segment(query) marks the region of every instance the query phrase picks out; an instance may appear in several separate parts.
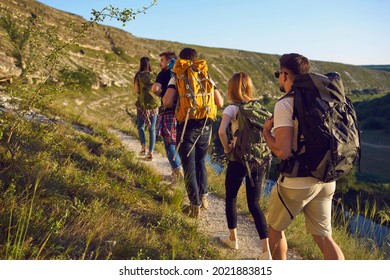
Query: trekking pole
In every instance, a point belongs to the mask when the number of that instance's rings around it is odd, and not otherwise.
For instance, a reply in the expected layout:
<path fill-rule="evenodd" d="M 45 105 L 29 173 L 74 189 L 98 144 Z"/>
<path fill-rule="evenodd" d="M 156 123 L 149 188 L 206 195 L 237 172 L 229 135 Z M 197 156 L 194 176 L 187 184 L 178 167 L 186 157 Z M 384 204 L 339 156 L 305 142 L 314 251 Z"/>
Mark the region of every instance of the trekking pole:
<path fill-rule="evenodd" d="M 188 108 L 185 121 L 181 137 L 180 141 L 178 145 L 174 154 L 173 160 L 175 161 L 179 150 L 179 148 L 183 141 L 185 132 L 187 125 L 188 121 L 191 108 Z"/>
<path fill-rule="evenodd" d="M 210 146 L 212 137 L 212 134 L 213 130 L 211 125 L 210 130 L 210 134 L 208 142 L 208 146 Z"/>

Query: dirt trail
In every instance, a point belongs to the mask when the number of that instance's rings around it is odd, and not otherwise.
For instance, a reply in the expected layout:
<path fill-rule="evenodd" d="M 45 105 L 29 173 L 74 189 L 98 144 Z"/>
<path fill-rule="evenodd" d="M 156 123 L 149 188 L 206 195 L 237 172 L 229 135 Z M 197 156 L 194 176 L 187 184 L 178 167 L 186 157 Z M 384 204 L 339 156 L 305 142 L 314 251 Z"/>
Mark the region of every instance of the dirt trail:
<path fill-rule="evenodd" d="M 224 200 L 210 193 L 208 197 L 209 203 L 209 208 L 206 210 L 202 210 L 201 215 L 198 221 L 199 225 L 199 230 L 209 236 L 216 244 L 220 244 L 227 256 L 232 259 L 254 259 L 261 255 L 261 245 L 253 220 L 242 215 L 238 215 L 238 224 L 239 250 L 235 251 L 230 249 L 225 249 L 223 245 L 219 242 L 218 237 L 220 234 L 224 234 L 228 233 L 225 214 L 225 204 Z M 155 152 L 153 161 L 141 161 L 146 165 L 151 166 L 153 170 L 157 170 L 160 175 L 169 176 L 171 173 L 171 169 L 168 161 L 165 155 Z M 125 147 L 137 154 L 139 152 L 140 146 L 139 141 L 128 135 L 122 133 L 116 130 L 110 130 L 110 132 L 117 136 Z M 288 255 L 288 259 L 302 259 L 296 252 L 289 250 Z"/>

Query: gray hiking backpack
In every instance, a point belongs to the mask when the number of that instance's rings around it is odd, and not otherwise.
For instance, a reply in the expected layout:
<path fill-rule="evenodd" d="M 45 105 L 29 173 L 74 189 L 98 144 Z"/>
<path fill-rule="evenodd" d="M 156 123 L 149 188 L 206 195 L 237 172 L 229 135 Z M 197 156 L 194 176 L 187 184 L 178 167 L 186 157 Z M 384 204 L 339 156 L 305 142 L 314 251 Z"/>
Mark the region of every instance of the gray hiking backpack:
<path fill-rule="evenodd" d="M 294 108 L 293 117 L 298 119 L 297 151 L 292 151 L 294 156 L 288 160 L 282 161 L 281 166 L 282 175 L 289 177 L 297 177 L 312 176 L 323 182 L 330 182 L 338 179 L 350 172 L 358 159 L 360 164 L 360 133 L 357 120 L 356 113 L 351 101 L 345 95 L 341 78 L 338 73 L 334 72 L 324 75 L 316 74 L 312 73 L 298 76 L 293 83 L 293 94 L 288 94 L 284 97 L 290 97 L 294 98 Z"/>

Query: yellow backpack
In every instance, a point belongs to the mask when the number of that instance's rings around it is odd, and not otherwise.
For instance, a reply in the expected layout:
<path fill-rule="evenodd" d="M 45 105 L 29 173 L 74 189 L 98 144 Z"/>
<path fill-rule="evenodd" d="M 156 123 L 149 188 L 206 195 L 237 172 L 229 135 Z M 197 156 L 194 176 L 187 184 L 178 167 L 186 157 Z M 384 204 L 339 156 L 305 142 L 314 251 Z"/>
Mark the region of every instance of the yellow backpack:
<path fill-rule="evenodd" d="M 178 59 L 175 63 L 172 72 L 176 73 L 176 87 L 179 98 L 176 108 L 176 118 L 179 123 L 181 123 L 190 119 L 207 119 L 216 120 L 217 108 L 214 101 L 214 86 L 209 77 L 208 72 L 208 67 L 205 60 L 197 60 L 193 61 L 182 59 Z"/>
<path fill-rule="evenodd" d="M 194 142 L 194 143 L 187 156 L 191 153 L 201 135 L 203 135 L 208 119 L 215 120 L 217 112 L 217 107 L 214 101 L 214 86 L 209 77 L 208 72 L 208 67 L 205 60 L 196 60 L 192 61 L 183 59 L 178 59 L 175 63 L 172 72 L 174 72 L 176 76 L 176 87 L 179 98 L 176 108 L 176 118 L 179 123 L 184 123 L 184 127 L 182 133 L 181 138 L 177 146 L 174 156 L 174 161 L 178 153 L 179 148 L 183 141 L 188 120 L 193 119 L 205 119 L 201 133 Z M 210 132 L 209 145 L 211 140 L 211 134 Z"/>

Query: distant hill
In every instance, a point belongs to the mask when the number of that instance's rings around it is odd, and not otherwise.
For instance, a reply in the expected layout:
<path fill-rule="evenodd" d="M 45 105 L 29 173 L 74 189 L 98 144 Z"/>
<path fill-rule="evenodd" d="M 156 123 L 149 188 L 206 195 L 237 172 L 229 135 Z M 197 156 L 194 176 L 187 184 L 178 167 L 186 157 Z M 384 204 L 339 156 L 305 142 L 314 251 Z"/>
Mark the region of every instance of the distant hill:
<path fill-rule="evenodd" d="M 278 68 L 278 61 L 279 55 L 251 52 L 238 50 L 187 45 L 175 42 L 138 38 L 120 29 L 97 24 L 85 37 L 80 39 L 79 44 L 72 44 L 66 50 L 63 62 L 73 69 L 83 68 L 94 73 L 97 78 L 93 88 L 104 87 L 114 85 L 122 87 L 131 85 L 134 75 L 137 70 L 140 57 L 145 56 L 151 57 L 155 71 L 159 70 L 159 53 L 166 50 L 171 50 L 179 53 L 182 48 L 189 46 L 194 47 L 198 52 L 200 57 L 208 61 L 211 76 L 223 93 L 226 93 L 226 87 L 227 81 L 235 72 L 242 71 L 248 72 L 252 77 L 255 88 L 260 96 L 265 94 L 275 98 L 281 94 L 273 74 Z M 24 19 L 35 17 L 41 17 L 48 28 L 55 26 L 60 38 L 65 41 L 74 35 L 67 23 L 71 21 L 77 26 L 81 26 L 85 21 L 82 17 L 54 9 L 33 0 L 2 0 L 0 4 L 6 7 L 11 13 L 14 23 L 22 25 Z M 390 91 L 390 73 L 362 67 L 344 64 L 319 61 L 312 61 L 312 71 L 322 73 L 336 71 L 340 73 L 343 79 L 346 91 L 369 89 L 375 88 L 384 91 Z M 0 82 L 9 80 L 20 74 L 20 69 L 15 63 L 15 59 L 12 55 L 12 47 L 6 34 L 4 28 L 0 27 Z M 39 79 L 39 70 L 36 74 L 36 79 Z"/>
<path fill-rule="evenodd" d="M 354 103 L 354 107 L 355 107 L 358 119 L 360 123 L 362 129 L 375 130 L 383 130 L 388 133 L 390 133 L 390 93 L 381 98 L 378 98 L 367 101 L 363 101 Z"/>
<path fill-rule="evenodd" d="M 361 65 L 361 67 L 364 67 L 372 70 L 376 70 L 390 72 L 390 65 Z"/>

